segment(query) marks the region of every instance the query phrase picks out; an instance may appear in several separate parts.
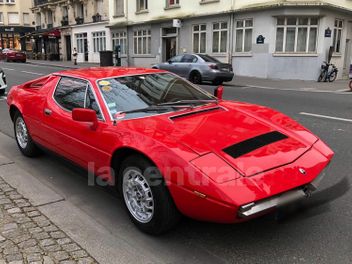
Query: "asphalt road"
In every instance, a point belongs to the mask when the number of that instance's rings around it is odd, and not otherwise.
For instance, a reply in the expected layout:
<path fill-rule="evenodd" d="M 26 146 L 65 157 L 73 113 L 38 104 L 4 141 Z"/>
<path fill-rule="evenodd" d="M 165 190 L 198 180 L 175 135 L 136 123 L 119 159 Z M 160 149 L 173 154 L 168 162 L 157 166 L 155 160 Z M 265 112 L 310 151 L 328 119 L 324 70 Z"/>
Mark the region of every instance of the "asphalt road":
<path fill-rule="evenodd" d="M 25 168 L 42 182 L 49 186 L 89 216 L 97 221 L 113 235 L 134 247 L 151 263 L 156 259 L 162 263 L 352 263 L 352 195 L 350 190 L 352 179 L 352 93 L 322 93 L 306 91 L 288 91 L 257 88 L 226 86 L 225 99 L 244 101 L 265 105 L 286 113 L 302 123 L 327 142 L 336 153 L 335 159 L 326 172 L 327 176 L 322 183 L 321 190 L 303 205 L 302 209 L 277 221 L 273 215 L 266 216 L 247 223 L 236 225 L 221 225 L 205 223 L 184 219 L 176 230 L 162 237 L 156 238 L 147 236 L 137 231 L 130 223 L 115 193 L 105 188 L 88 186 L 86 174 L 54 156 L 46 155 L 37 159 L 22 158 L 17 151 L 15 143 L 6 150 L 20 166 Z M 10 86 L 59 70 L 58 68 L 9 63 L 0 65 L 5 70 Z M 5 100 L 0 97 L 0 132 L 13 137 L 12 125 L 9 119 Z M 203 86 L 210 91 L 215 87 Z"/>

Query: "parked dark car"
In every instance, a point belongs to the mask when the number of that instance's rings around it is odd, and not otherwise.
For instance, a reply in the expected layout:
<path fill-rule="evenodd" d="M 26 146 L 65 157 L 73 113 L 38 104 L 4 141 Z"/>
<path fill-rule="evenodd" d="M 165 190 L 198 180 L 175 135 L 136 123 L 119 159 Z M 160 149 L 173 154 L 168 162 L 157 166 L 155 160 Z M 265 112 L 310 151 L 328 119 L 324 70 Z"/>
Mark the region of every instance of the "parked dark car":
<path fill-rule="evenodd" d="M 21 62 L 25 63 L 27 59 L 26 53 L 24 53 L 24 52 L 12 49 L 4 49 L 0 51 L 0 60 L 3 60 L 7 62 Z"/>
<path fill-rule="evenodd" d="M 223 63 L 216 59 L 208 55 L 200 54 L 182 54 L 184 55 L 179 55 L 172 58 L 167 62 L 154 65 L 153 68 L 158 69 L 167 70 L 187 79 L 196 84 L 200 84 L 204 81 L 210 81 L 215 85 L 219 85 L 225 82 L 233 81 L 232 80 L 234 76 L 232 64 Z"/>

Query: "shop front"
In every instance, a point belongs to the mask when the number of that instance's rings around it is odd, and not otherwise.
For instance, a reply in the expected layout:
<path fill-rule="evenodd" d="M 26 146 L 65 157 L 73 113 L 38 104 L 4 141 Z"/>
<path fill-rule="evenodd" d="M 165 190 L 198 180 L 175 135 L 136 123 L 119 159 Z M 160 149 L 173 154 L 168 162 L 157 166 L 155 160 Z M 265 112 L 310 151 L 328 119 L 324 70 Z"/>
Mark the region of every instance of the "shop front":
<path fill-rule="evenodd" d="M 60 59 L 60 51 L 61 33 L 59 29 L 53 29 L 55 30 L 45 31 L 39 31 L 35 32 L 32 36 L 34 40 L 33 58 L 36 59 L 42 60 L 46 60 L 59 61 Z"/>
<path fill-rule="evenodd" d="M 32 51 L 32 47 L 31 40 L 28 34 L 35 30 L 31 27 L 26 27 L 4 26 L 0 26 L 0 49 L 10 48 L 12 49 L 26 51 Z"/>

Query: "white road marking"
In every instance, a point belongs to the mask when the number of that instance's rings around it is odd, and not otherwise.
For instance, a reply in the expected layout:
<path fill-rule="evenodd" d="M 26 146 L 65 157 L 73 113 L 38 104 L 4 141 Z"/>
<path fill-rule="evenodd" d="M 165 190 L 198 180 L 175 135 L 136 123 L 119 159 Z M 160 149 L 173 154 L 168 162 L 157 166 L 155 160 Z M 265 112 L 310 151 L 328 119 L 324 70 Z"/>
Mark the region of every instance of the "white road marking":
<path fill-rule="evenodd" d="M 4 97 L 0 97 L 0 101 L 4 101 L 8 99 L 7 98 L 6 96 Z"/>
<path fill-rule="evenodd" d="M 42 76 L 45 74 L 32 72 L 24 71 L 20 71 L 23 73 L 34 75 Z"/>
<path fill-rule="evenodd" d="M 246 88 L 241 88 L 244 89 L 252 89 L 250 88 L 257 89 L 273 90 L 288 91 L 304 92 L 315 93 L 330 93 L 348 95 L 352 95 L 352 93 L 347 90 L 340 90 L 336 91 L 326 90 L 321 90 L 314 88 L 281 88 L 269 87 L 261 86 L 247 85 Z"/>
<path fill-rule="evenodd" d="M 15 69 L 2 67 L 2 69 L 12 71 L 16 70 Z"/>
<path fill-rule="evenodd" d="M 299 114 L 301 115 L 315 117 L 320 118 L 334 120 L 346 122 L 352 123 L 352 119 L 349 119 L 336 117 L 323 115 L 310 113 L 302 112 Z"/>

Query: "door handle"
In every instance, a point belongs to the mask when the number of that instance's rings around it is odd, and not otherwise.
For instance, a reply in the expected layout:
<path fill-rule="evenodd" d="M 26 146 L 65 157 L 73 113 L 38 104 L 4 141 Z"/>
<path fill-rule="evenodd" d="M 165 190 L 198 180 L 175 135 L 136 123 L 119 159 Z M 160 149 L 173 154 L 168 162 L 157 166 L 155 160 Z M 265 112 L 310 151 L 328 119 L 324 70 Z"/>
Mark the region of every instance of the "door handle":
<path fill-rule="evenodd" d="M 50 116 L 52 114 L 52 110 L 46 108 L 44 111 L 44 114 L 48 116 Z"/>

